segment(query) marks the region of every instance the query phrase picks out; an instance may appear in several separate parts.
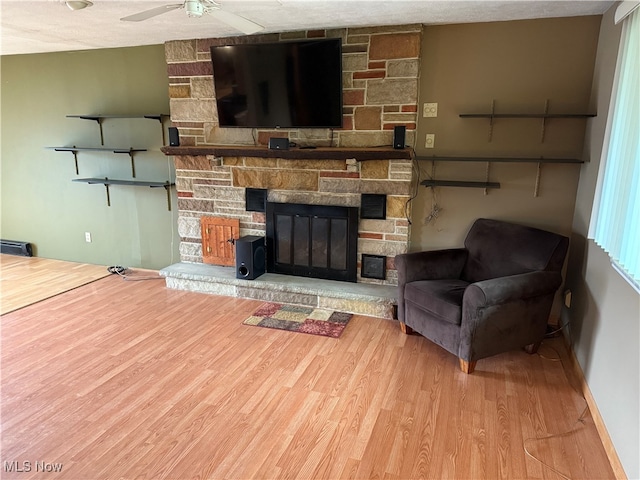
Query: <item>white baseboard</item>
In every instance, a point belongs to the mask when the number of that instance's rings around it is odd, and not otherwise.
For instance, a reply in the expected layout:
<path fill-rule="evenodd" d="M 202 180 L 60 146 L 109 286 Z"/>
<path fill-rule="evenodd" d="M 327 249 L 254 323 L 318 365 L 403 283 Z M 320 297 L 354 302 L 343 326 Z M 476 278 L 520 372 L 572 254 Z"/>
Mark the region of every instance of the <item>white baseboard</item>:
<path fill-rule="evenodd" d="M 571 346 L 567 341 L 566 337 L 562 335 L 567 349 L 573 372 L 580 385 L 581 392 L 587 404 L 597 430 L 608 458 L 616 479 L 621 480 L 626 480 L 628 479 L 605 425 L 604 421 L 599 411 L 596 403 L 587 383 L 580 365 Z"/>

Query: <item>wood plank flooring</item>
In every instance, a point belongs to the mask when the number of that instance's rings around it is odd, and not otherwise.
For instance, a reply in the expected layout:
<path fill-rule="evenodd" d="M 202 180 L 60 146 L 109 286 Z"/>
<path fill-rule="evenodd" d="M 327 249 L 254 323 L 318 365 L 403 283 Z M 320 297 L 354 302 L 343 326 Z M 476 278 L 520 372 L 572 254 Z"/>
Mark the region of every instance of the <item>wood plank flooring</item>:
<path fill-rule="evenodd" d="M 105 266 L 94 265 L 60 261 L 37 257 L 23 257 L 5 254 L 0 254 L 0 290 L 1 294 L 0 309 L 0 314 L 7 313 L 98 279 L 110 275 Z"/>
<path fill-rule="evenodd" d="M 544 342 L 537 356 L 517 351 L 480 361 L 473 375 L 460 373 L 457 358 L 419 336 L 402 335 L 396 322 L 356 315 L 338 340 L 241 324 L 261 302 L 170 290 L 159 281 L 126 282 L 113 275 L 2 316 L 1 371 L 2 479 L 264 479 L 268 478 L 299 479 L 375 478 L 386 479 L 600 479 L 615 478 L 585 403 L 574 387 L 577 382 L 564 371 L 570 365 L 560 338 Z"/>

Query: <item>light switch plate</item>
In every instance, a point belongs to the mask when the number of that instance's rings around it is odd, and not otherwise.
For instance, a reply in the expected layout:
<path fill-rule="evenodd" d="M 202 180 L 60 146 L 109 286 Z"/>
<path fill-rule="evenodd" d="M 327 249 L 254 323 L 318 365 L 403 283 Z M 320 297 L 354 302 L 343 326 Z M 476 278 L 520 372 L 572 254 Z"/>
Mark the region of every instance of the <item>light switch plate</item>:
<path fill-rule="evenodd" d="M 424 103 L 423 106 L 423 117 L 437 117 L 438 104 L 436 103 Z"/>
<path fill-rule="evenodd" d="M 434 148 L 435 138 L 435 134 L 426 134 L 425 144 L 425 148 Z"/>

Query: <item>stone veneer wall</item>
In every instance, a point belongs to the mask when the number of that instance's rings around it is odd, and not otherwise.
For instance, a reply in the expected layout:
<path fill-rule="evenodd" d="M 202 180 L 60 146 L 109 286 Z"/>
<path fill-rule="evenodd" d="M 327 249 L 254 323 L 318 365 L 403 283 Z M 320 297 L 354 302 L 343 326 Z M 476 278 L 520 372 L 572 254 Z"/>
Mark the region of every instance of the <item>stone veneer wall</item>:
<path fill-rule="evenodd" d="M 407 144 L 413 144 L 417 118 L 419 60 L 422 30 L 421 25 L 393 26 L 285 33 L 253 36 L 168 42 L 165 46 L 168 73 L 172 124 L 179 129 L 181 146 L 232 145 L 266 145 L 270 136 L 286 137 L 300 145 L 355 147 L 391 146 L 394 125 L 407 126 Z M 241 235 L 265 235 L 265 214 L 245 211 L 244 187 L 267 188 L 269 201 L 331 205 L 360 206 L 360 193 L 383 193 L 387 195 L 387 220 L 359 220 L 358 281 L 393 284 L 398 283 L 392 257 L 408 250 L 409 228 L 407 202 L 411 198 L 414 178 L 411 160 L 381 160 L 369 161 L 316 159 L 312 160 L 273 159 L 257 157 L 224 157 L 179 155 L 174 157 L 178 195 L 180 249 L 182 262 L 202 262 L 199 217 L 209 215 L 240 219 Z M 218 127 L 209 46 L 244 42 L 275 41 L 321 37 L 341 37 L 343 42 L 343 129 L 321 129 L 261 130 Z M 387 279 L 383 281 L 360 278 L 360 257 L 362 253 L 387 256 Z"/>

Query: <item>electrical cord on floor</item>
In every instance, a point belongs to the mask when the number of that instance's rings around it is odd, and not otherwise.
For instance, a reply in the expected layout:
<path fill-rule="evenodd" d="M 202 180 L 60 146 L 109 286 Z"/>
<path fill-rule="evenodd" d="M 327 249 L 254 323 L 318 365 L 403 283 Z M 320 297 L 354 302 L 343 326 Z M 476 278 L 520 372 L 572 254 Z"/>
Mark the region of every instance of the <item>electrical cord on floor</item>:
<path fill-rule="evenodd" d="M 160 276 L 139 276 L 128 274 L 126 273 L 131 271 L 128 267 L 124 267 L 117 265 L 106 268 L 110 273 L 119 275 L 123 280 L 128 281 L 154 280 L 164 280 L 164 277 Z"/>
<path fill-rule="evenodd" d="M 569 382 L 571 387 L 585 403 L 585 407 L 581 414 L 573 425 L 569 430 L 557 434 L 553 434 L 540 437 L 532 437 L 528 438 L 523 441 L 523 446 L 525 454 L 545 467 L 567 480 L 572 480 L 572 478 L 562 473 L 550 465 L 544 462 L 529 451 L 527 447 L 528 442 L 543 440 L 548 440 L 556 438 L 561 438 L 572 434 L 578 431 L 577 425 L 580 424 L 585 425 L 586 416 L 589 411 L 589 407 L 585 397 Z M 547 347 L 554 351 L 558 357 L 550 357 L 538 352 L 536 353 L 539 357 L 549 361 L 560 362 L 562 365 L 563 370 L 566 374 L 566 370 L 560 354 L 554 347 L 547 345 Z M 567 323 L 555 331 L 556 332 L 561 330 L 567 326 L 569 322 Z"/>
<path fill-rule="evenodd" d="M 572 434 L 578 431 L 577 428 L 575 428 L 578 423 L 585 425 L 585 416 L 590 409 L 586 405 L 583 411 L 575 423 L 572 429 L 562 433 L 549 435 L 541 437 L 533 438 L 529 438 L 524 440 L 524 450 L 527 455 L 560 476 L 567 480 L 572 480 L 570 477 L 562 473 L 548 464 L 544 462 L 531 453 L 528 449 L 526 444 L 530 441 L 547 440 L 555 438 L 561 438 Z"/>
<path fill-rule="evenodd" d="M 566 322 L 561 326 L 556 328 L 556 329 L 549 331 L 548 330 L 545 334 L 545 338 L 551 338 L 566 328 L 570 324 L 570 320 Z"/>
<path fill-rule="evenodd" d="M 127 267 L 123 267 L 119 265 L 115 265 L 113 266 L 109 266 L 107 269 L 109 273 L 121 275 L 127 272 Z"/>

